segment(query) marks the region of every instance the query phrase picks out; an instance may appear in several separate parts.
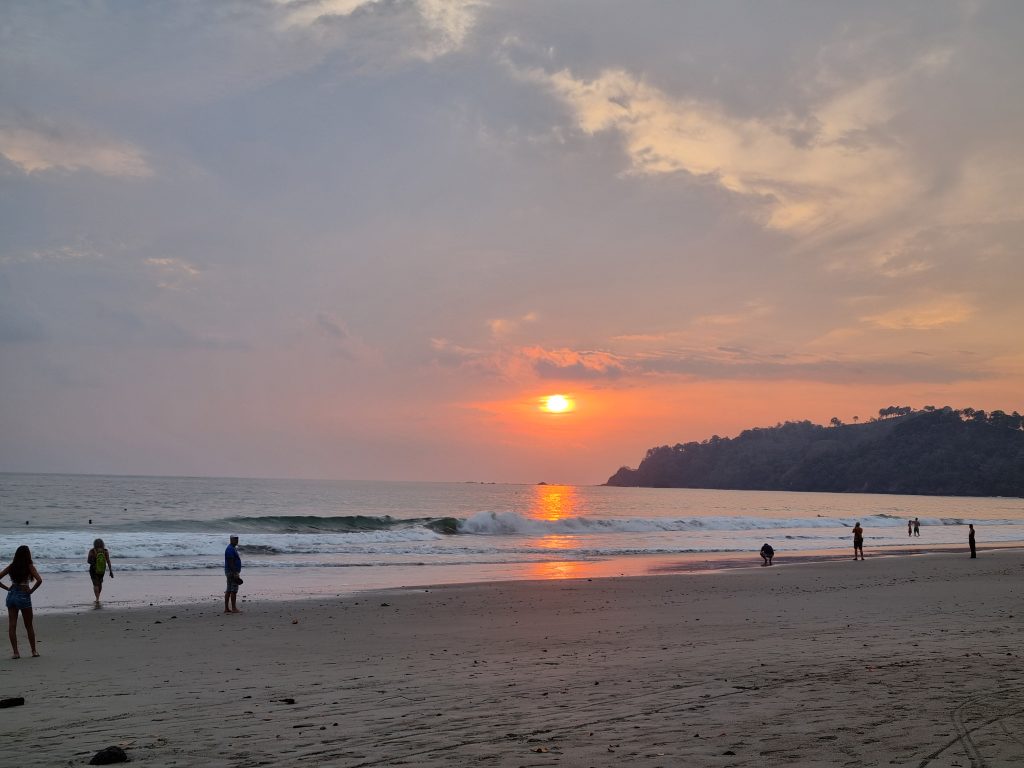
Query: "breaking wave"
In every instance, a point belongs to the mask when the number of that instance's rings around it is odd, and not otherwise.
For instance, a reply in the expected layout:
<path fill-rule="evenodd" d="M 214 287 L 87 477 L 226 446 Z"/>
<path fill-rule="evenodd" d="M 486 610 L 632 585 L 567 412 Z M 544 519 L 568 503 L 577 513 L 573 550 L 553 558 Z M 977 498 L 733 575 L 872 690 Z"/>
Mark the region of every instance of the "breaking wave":
<path fill-rule="evenodd" d="M 554 520 L 540 520 L 509 512 L 480 512 L 458 523 L 458 534 L 527 535 L 618 533 L 638 533 L 668 531 L 767 531 L 781 529 L 802 529 L 852 528 L 858 520 L 866 528 L 904 528 L 907 523 L 905 518 L 884 514 L 868 516 L 857 519 L 823 517 L 809 518 L 773 518 L 738 516 L 695 517 L 685 518 L 599 518 L 571 517 Z M 920 520 L 922 526 L 961 526 L 967 524 L 962 518 L 931 518 Z M 1021 525 L 1020 520 L 986 520 L 984 525 Z"/>
<path fill-rule="evenodd" d="M 223 537 L 227 534 L 348 534 L 363 540 L 429 540 L 439 536 L 476 535 L 529 535 L 669 532 L 752 531 L 768 531 L 778 529 L 808 529 L 851 528 L 858 519 L 865 528 L 906 528 L 907 518 L 884 514 L 855 517 L 814 517 L 712 516 L 636 518 L 569 517 L 553 520 L 539 519 L 514 512 L 481 511 L 464 518 L 451 516 L 437 517 L 397 518 L 385 515 L 229 517 L 217 520 L 161 520 L 111 526 L 105 530 L 154 533 L 170 532 L 209 533 Z M 955 516 L 939 518 L 921 518 L 921 526 L 963 526 L 969 521 Z M 986 526 L 1021 525 L 1021 519 L 984 520 Z"/>

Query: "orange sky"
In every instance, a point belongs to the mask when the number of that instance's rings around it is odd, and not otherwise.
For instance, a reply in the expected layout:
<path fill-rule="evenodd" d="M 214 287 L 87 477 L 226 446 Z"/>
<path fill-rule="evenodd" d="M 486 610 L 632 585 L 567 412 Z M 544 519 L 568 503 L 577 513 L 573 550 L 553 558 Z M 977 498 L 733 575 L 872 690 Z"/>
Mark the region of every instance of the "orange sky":
<path fill-rule="evenodd" d="M 1023 410 L 1024 196 L 1022 6 L 981 2 L 807 4 L 471 2 L 467 0 L 325 0 L 223 3 L 144 3 L 138 15 L 99 5 L 16 4 L 5 21 L 0 66 L 0 471 L 30 471 L 597 483 L 657 445 L 698 440 L 789 420 L 867 419 L 889 404 Z M 538 399 L 558 392 L 576 399 L 571 413 L 544 413 Z"/>

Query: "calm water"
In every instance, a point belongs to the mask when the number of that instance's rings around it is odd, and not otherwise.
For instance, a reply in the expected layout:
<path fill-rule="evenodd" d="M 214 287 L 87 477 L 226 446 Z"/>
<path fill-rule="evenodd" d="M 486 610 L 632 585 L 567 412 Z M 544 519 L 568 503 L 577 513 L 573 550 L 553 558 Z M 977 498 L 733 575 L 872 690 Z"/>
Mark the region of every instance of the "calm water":
<path fill-rule="evenodd" d="M 907 545 L 906 520 L 919 516 L 923 535 L 913 544 L 965 543 L 967 521 L 977 524 L 979 542 L 1024 542 L 1024 499 L 1003 499 L 591 487 L 430 483 L 390 483 L 233 479 L 0 474 L 0 523 L 7 559 L 17 544 L 28 544 L 42 573 L 79 573 L 93 538 L 103 537 L 120 572 L 157 573 L 220 569 L 227 535 L 240 534 L 246 569 L 272 569 L 280 577 L 307 569 L 336 569 L 347 586 L 390 584 L 389 569 L 402 569 L 401 583 L 409 583 L 408 568 L 430 566 L 433 574 L 448 567 L 476 578 L 540 576 L 576 564 L 658 555 L 662 558 L 756 552 L 766 540 L 781 554 L 848 548 L 851 524 L 859 519 L 866 530 L 868 547 Z"/>

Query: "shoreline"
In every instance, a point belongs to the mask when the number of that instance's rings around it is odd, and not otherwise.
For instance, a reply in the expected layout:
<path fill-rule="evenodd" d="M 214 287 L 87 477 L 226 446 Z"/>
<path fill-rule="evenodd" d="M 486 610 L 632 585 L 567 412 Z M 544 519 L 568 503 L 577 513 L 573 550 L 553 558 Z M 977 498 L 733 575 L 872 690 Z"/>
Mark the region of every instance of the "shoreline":
<path fill-rule="evenodd" d="M 698 576 L 762 567 L 758 553 L 719 552 L 666 555 L 637 555 L 597 560 L 553 560 L 524 563 L 358 567 L 288 569 L 250 568 L 238 597 L 241 602 L 294 602 L 426 587 L 506 583 L 635 578 L 671 574 Z M 218 569 L 167 571 L 121 571 L 121 578 L 106 578 L 101 609 L 110 611 L 159 606 L 193 606 L 223 600 L 223 576 Z M 34 598 L 36 613 L 53 614 L 89 612 L 98 609 L 93 604 L 91 583 L 85 570 L 80 573 L 43 573 L 44 585 Z M 772 568 L 852 561 L 846 549 L 777 553 Z M 964 546 L 935 544 L 918 546 L 878 547 L 868 550 L 868 559 L 915 557 L 967 552 Z M 1024 542 L 1001 542 L 978 548 L 979 554 L 1024 550 Z"/>
<path fill-rule="evenodd" d="M 983 551 L 975 561 L 961 553 L 803 564 L 798 568 L 739 568 L 688 578 L 682 575 L 429 586 L 300 601 L 253 601 L 238 615 L 223 615 L 221 604 L 153 606 L 136 610 L 38 615 L 41 659 L 0 660 L 0 694 L 25 697 L 25 705 L 6 710 L 7 752 L 23 767 L 82 764 L 100 748 L 121 744 L 137 764 L 159 766 L 337 765 L 352 768 L 395 765 L 592 766 L 623 764 L 652 768 L 681 764 L 709 766 L 818 765 L 1009 765 L 1021 755 L 1016 734 L 1024 707 L 1024 668 L 1017 641 L 1024 617 L 1018 606 L 1024 552 Z"/>

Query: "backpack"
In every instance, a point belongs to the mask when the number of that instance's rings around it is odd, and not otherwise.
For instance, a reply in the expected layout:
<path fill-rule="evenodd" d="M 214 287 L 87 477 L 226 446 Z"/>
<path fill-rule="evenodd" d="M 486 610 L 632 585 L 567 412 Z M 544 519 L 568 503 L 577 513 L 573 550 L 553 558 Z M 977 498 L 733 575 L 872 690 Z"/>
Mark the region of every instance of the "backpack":
<path fill-rule="evenodd" d="M 94 570 L 97 574 L 101 574 L 105 573 L 107 565 L 106 550 L 98 550 L 95 554 Z"/>

